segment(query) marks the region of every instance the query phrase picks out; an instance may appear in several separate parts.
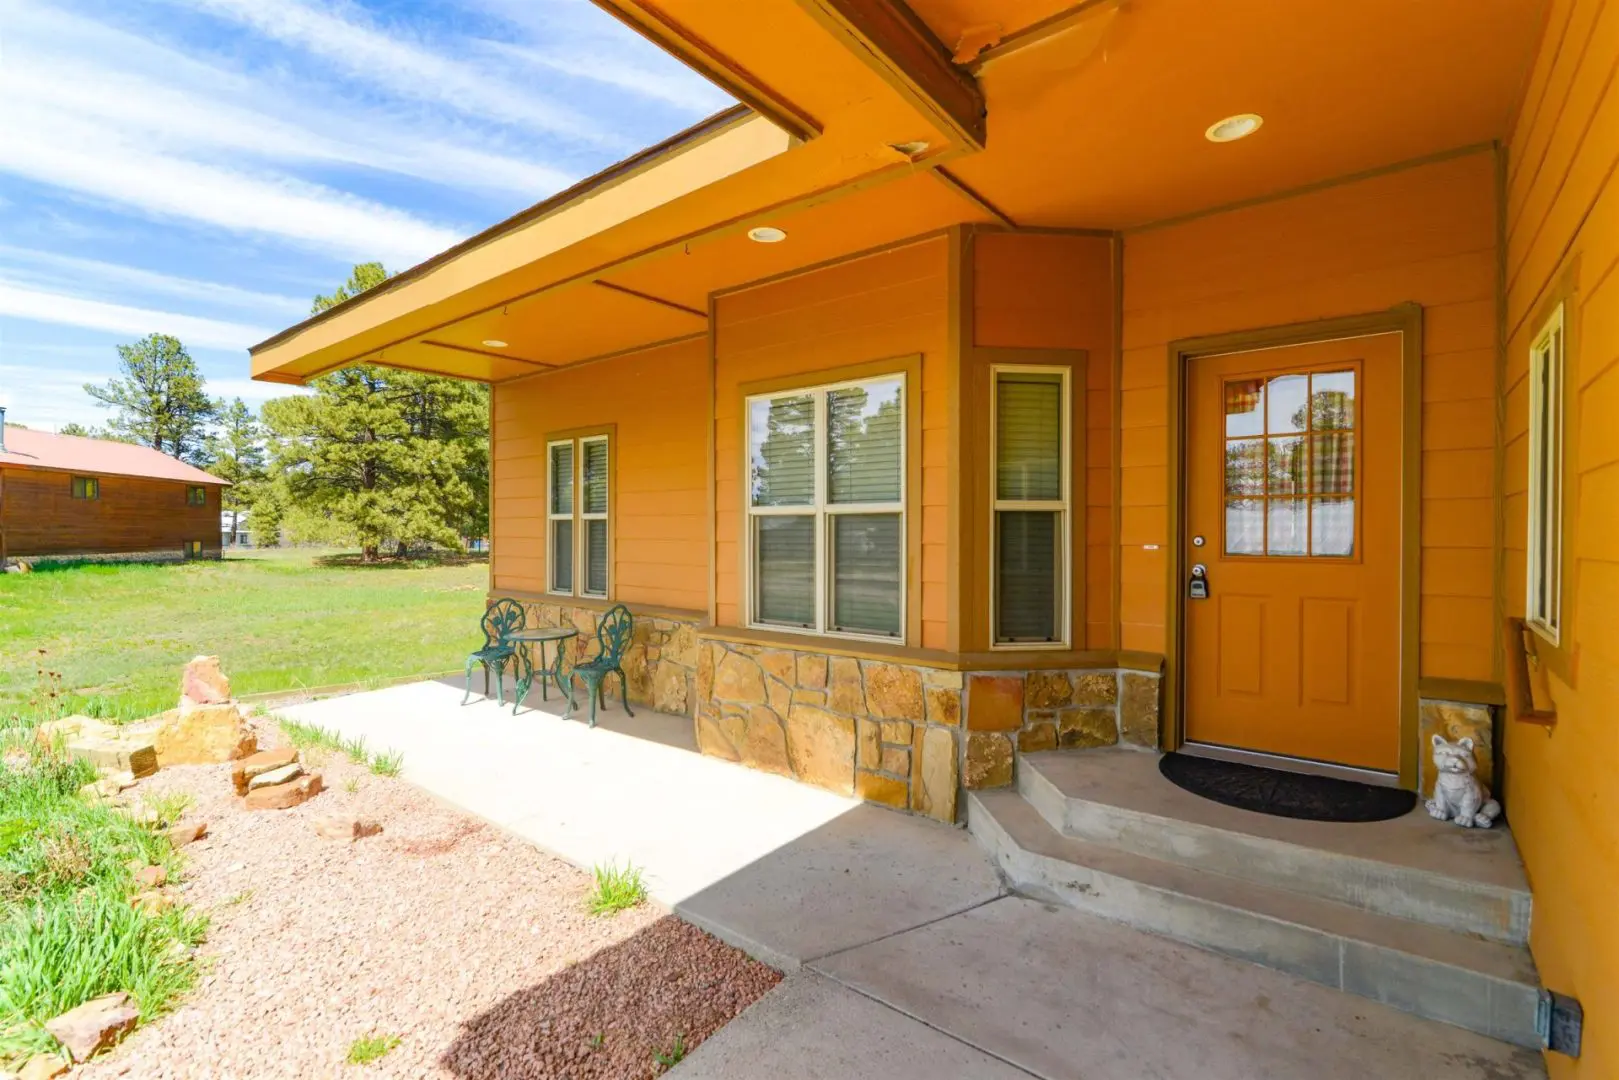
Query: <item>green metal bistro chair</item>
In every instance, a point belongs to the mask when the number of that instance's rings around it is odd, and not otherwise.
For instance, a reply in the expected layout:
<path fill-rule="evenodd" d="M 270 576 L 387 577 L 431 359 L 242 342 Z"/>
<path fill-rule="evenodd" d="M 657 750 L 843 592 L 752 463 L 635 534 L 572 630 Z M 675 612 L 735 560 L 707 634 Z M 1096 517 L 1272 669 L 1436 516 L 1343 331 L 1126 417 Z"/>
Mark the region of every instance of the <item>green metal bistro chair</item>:
<path fill-rule="evenodd" d="M 466 662 L 465 679 L 466 690 L 462 704 L 466 704 L 472 695 L 472 677 L 474 665 L 482 664 L 484 674 L 484 697 L 488 694 L 490 670 L 494 669 L 498 703 L 504 705 L 504 675 L 508 665 L 513 668 L 514 682 L 521 679 L 523 662 L 520 648 L 509 640 L 509 635 L 524 628 L 526 623 L 525 609 L 515 600 L 504 598 L 491 603 L 481 621 L 481 627 L 486 639 L 485 646 L 469 655 Z"/>
<path fill-rule="evenodd" d="M 614 673 L 618 675 L 626 713 L 633 717 L 628 700 L 627 681 L 621 666 L 623 656 L 631 642 L 633 634 L 633 618 L 626 607 L 621 604 L 613 607 L 602 616 L 597 628 L 599 648 L 595 658 L 581 662 L 573 667 L 573 673 L 583 680 L 590 698 L 590 715 L 589 726 L 595 727 L 597 706 L 603 703 L 602 690 L 607 676 Z M 569 707 L 565 716 L 571 716 L 573 705 L 570 694 Z"/>

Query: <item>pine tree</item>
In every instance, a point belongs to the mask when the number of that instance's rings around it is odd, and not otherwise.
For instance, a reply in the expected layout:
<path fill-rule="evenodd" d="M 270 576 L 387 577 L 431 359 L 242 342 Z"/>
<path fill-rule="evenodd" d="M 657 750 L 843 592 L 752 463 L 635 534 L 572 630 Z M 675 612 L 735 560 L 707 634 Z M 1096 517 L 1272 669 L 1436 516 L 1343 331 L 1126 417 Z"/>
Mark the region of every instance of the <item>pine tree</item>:
<path fill-rule="evenodd" d="M 217 414 L 219 404 L 205 394 L 203 376 L 181 342 L 172 336 L 152 333 L 132 344 L 117 346 L 123 377 L 110 379 L 103 385 L 85 384 L 84 390 L 103 407 L 117 410 L 109 422 L 106 437 L 146 445 L 190 463 L 202 461 L 207 427 Z"/>
<path fill-rule="evenodd" d="M 207 439 L 205 450 L 210 472 L 232 484 L 222 492 L 222 505 L 231 515 L 231 536 L 236 536 L 241 512 L 252 508 L 264 493 L 267 475 L 263 428 L 251 410 L 239 397 L 220 412 L 217 431 Z"/>

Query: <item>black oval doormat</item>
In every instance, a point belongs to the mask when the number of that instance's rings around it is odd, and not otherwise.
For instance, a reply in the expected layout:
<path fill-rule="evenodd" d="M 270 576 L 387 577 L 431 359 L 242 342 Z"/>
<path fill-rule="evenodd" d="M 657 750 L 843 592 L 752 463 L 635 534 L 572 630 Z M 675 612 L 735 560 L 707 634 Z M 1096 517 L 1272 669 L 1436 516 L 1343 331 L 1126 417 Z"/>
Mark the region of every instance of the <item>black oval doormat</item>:
<path fill-rule="evenodd" d="M 1170 752 L 1160 757 L 1160 773 L 1178 786 L 1197 795 L 1238 808 L 1295 819 L 1353 823 L 1382 821 L 1409 814 L 1417 800 L 1414 792 L 1334 778 L 1303 774 Z"/>

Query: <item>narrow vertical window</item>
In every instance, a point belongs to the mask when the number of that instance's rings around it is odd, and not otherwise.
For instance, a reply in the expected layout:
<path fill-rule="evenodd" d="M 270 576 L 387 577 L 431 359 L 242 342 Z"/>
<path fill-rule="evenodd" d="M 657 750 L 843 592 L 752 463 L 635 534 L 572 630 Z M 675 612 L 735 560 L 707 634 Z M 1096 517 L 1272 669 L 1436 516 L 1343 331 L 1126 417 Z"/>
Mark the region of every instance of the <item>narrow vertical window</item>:
<path fill-rule="evenodd" d="M 1004 646 L 1046 646 L 1066 644 L 1069 619 L 1070 429 L 1068 374 L 1066 368 L 995 368 L 992 389 L 992 471 L 993 482 L 991 602 L 994 644 Z"/>
<path fill-rule="evenodd" d="M 206 506 L 206 487 L 199 485 L 194 485 L 187 488 L 187 504 L 191 506 Z"/>
<path fill-rule="evenodd" d="M 609 483 L 608 438 L 602 436 L 580 439 L 579 444 L 580 472 L 580 512 L 584 574 L 582 595 L 605 598 L 608 593 L 609 561 Z"/>
<path fill-rule="evenodd" d="M 1526 623 L 1555 644 L 1559 639 L 1560 629 L 1563 420 L 1564 330 L 1563 307 L 1559 304 L 1535 338 L 1530 351 L 1529 377 L 1528 576 L 1526 594 Z"/>
<path fill-rule="evenodd" d="M 748 404 L 748 535 L 751 625 L 885 639 L 902 639 L 904 623 L 905 451 L 904 380 L 899 375 L 749 398 Z"/>
<path fill-rule="evenodd" d="M 548 443 L 548 557 L 551 591 L 572 594 L 574 590 L 574 490 L 575 484 L 574 443 L 570 441 Z"/>

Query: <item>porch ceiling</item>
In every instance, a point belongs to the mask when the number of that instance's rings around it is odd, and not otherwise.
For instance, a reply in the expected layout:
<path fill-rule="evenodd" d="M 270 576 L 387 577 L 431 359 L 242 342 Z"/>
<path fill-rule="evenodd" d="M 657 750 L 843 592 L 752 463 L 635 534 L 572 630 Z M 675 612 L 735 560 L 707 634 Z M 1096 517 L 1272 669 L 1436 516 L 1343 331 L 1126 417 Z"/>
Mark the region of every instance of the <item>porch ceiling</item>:
<path fill-rule="evenodd" d="M 596 0 L 764 112 L 724 114 L 347 304 L 254 348 L 253 377 L 296 383 L 345 363 L 367 361 L 497 381 L 703 331 L 710 293 L 959 222 L 1124 230 L 1505 136 L 1544 19 L 1546 0 L 1502 0 L 1465 7 L 1394 0 L 1281 4 L 1264 0 L 910 0 L 915 19 L 876 45 L 861 32 L 896 25 L 886 0 Z M 1210 123 L 1240 111 L 1264 115 L 1262 131 L 1236 144 L 1214 145 L 1202 137 Z M 959 124 L 962 80 L 988 104 L 988 145 L 977 150 L 970 124 Z M 788 242 L 764 246 L 745 239 L 747 228 L 765 222 L 788 230 Z M 948 54 L 961 45 L 977 57 L 950 71 Z M 905 141 L 927 144 L 908 155 L 894 148 Z"/>

